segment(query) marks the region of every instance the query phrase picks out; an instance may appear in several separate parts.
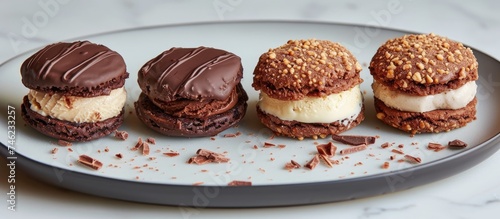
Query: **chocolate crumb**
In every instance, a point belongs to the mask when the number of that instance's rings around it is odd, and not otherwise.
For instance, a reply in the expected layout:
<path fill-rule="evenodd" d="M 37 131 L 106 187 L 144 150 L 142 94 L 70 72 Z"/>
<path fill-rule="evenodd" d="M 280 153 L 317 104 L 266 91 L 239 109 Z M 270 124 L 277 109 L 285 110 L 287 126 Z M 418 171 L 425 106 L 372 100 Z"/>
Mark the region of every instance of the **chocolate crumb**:
<path fill-rule="evenodd" d="M 460 140 L 456 139 L 452 141 L 450 141 L 448 142 L 448 146 L 452 148 L 455 148 L 462 149 L 468 146 L 465 142 L 464 142 Z"/>
<path fill-rule="evenodd" d="M 334 156 L 337 148 L 332 142 L 328 142 L 330 143 L 318 145 L 316 146 L 317 150 L 320 155 L 324 155 L 328 157 L 330 157 Z"/>
<path fill-rule="evenodd" d="M 340 151 L 340 153 L 341 155 L 354 153 L 357 152 L 361 151 L 366 149 L 367 147 L 367 146 L 363 144 L 361 145 L 355 146 L 344 149 Z"/>
<path fill-rule="evenodd" d="M 348 135 L 332 135 L 332 139 L 335 141 L 337 141 L 346 144 L 356 146 L 365 144 L 364 145 L 374 144 L 376 140 L 376 137 L 372 136 L 366 136 Z"/>
<path fill-rule="evenodd" d="M 252 186 L 252 185 L 251 181 L 246 181 L 234 180 L 230 182 L 229 181 L 228 186 Z"/>
<path fill-rule="evenodd" d="M 156 142 L 155 138 L 150 137 L 146 139 L 146 142 L 154 145 L 156 144 Z"/>
<path fill-rule="evenodd" d="M 156 159 L 156 157 L 149 157 L 149 161 L 150 159 L 151 161 Z"/>
<path fill-rule="evenodd" d="M 391 155 L 390 158 L 390 160 L 395 160 L 396 156 L 395 155 Z"/>
<path fill-rule="evenodd" d="M 285 164 L 285 169 L 289 170 L 296 169 L 300 168 L 302 166 L 299 163 L 293 160 L 289 161 L 291 162 Z"/>
<path fill-rule="evenodd" d="M 259 146 L 255 145 L 254 144 L 253 149 L 258 149 L 258 147 Z"/>
<path fill-rule="evenodd" d="M 129 134 L 125 131 L 115 131 L 115 135 L 114 136 L 119 139 L 122 140 L 126 140 L 128 138 Z"/>
<path fill-rule="evenodd" d="M 220 163 L 224 162 L 224 163 L 229 161 L 230 159 L 226 157 L 222 154 L 214 152 L 204 149 L 200 149 L 196 152 L 197 156 L 191 157 L 188 161 L 189 164 L 193 163 L 200 164 L 204 164 L 212 162 Z"/>
<path fill-rule="evenodd" d="M 405 155 L 404 158 L 410 162 L 413 163 L 421 163 L 421 158 L 412 156 L 410 155 Z"/>
<path fill-rule="evenodd" d="M 124 158 L 122 157 L 124 156 L 120 153 L 116 154 L 115 153 L 115 157 L 116 157 L 120 159 Z"/>
<path fill-rule="evenodd" d="M 399 148 L 404 148 L 404 145 L 403 144 L 399 144 L 398 147 Z"/>
<path fill-rule="evenodd" d="M 320 161 L 319 154 L 317 154 L 304 166 L 310 169 L 311 170 L 312 170 L 318 165 Z"/>
<path fill-rule="evenodd" d="M 59 146 L 72 146 L 72 143 L 71 142 L 59 139 L 57 143 Z"/>
<path fill-rule="evenodd" d="M 196 182 L 192 184 L 194 186 L 198 186 L 204 184 L 204 182 Z"/>
<path fill-rule="evenodd" d="M 103 165 L 101 162 L 86 155 L 80 155 L 78 161 L 78 162 L 95 170 L 99 170 Z"/>
<path fill-rule="evenodd" d="M 104 150 L 105 152 L 109 152 L 109 148 L 107 146 Z"/>
<path fill-rule="evenodd" d="M 51 154 L 56 154 L 58 150 L 58 148 L 54 148 L 51 150 Z"/>
<path fill-rule="evenodd" d="M 278 144 L 278 146 L 277 144 L 278 148 L 282 149 L 286 147 L 286 145 L 284 144 Z"/>
<path fill-rule="evenodd" d="M 213 141 L 217 139 L 214 137 L 209 138 Z"/>
<path fill-rule="evenodd" d="M 72 148 L 68 148 L 66 149 L 70 152 L 73 152 L 73 149 Z"/>

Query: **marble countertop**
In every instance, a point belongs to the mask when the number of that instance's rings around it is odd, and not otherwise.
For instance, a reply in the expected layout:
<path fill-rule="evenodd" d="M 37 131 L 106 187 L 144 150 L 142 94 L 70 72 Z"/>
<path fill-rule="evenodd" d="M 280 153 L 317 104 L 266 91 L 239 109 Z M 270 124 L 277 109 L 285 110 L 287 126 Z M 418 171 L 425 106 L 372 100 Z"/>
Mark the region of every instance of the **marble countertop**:
<path fill-rule="evenodd" d="M 206 21 L 259 20 L 319 21 L 374 25 L 425 33 L 432 32 L 465 43 L 500 60 L 500 46 L 500 1 L 489 0 L 479 1 L 415 1 L 409 0 L 365 1 L 311 1 L 217 0 L 203 1 L 187 0 L 115 1 L 33 0 L 4 2 L 4 6 L 0 8 L 0 63 L 26 51 L 50 43 L 92 34 L 132 28 L 157 25 Z M 291 207 L 248 209 L 195 209 L 150 205 L 106 199 L 64 190 L 33 180 L 21 170 L 17 171 L 17 212 L 11 212 L 5 207 L 0 209 L 0 214 L 12 218 L 86 218 L 90 217 L 151 218 L 270 218 L 278 217 L 303 218 L 313 216 L 321 218 L 431 218 L 496 218 L 500 212 L 500 173 L 496 170 L 500 164 L 500 151 L 477 166 L 449 178 L 408 190 L 385 195 L 343 202 Z M 6 180 L 0 179 L 0 191 L 6 197 L 8 186 Z M 0 176 L 8 176 L 6 165 L 0 167 Z M 392 7 L 398 7 L 397 13 L 383 14 Z"/>

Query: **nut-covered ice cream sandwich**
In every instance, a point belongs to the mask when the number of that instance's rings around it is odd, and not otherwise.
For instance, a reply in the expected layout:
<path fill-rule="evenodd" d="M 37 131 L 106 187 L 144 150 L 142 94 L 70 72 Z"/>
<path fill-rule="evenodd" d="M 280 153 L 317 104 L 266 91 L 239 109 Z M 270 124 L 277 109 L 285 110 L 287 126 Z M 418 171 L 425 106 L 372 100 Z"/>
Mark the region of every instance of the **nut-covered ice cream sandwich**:
<path fill-rule="evenodd" d="M 324 40 L 308 39 L 310 40 L 291 40 L 279 47 L 262 54 L 254 70 L 253 87 L 260 92 L 260 98 L 257 107 L 257 114 L 263 124 L 277 134 L 296 138 L 301 140 L 307 137 L 315 138 L 319 137 L 323 138 L 331 134 L 337 134 L 357 126 L 364 118 L 363 98 L 359 85 L 362 81 L 359 74 L 361 67 L 354 56 L 344 47 L 339 44 Z"/>
<path fill-rule="evenodd" d="M 475 82 L 478 78 L 478 63 L 471 50 L 460 43 L 434 34 L 421 34 L 419 35 L 407 35 L 388 41 L 381 46 L 373 57 L 369 68 L 374 80 L 372 85 L 375 98 L 375 108 L 377 112 L 377 118 L 387 124 L 412 134 L 427 132 L 438 132 L 447 131 L 464 126 L 476 118 L 476 105 L 477 101 L 475 97 L 477 86 Z"/>

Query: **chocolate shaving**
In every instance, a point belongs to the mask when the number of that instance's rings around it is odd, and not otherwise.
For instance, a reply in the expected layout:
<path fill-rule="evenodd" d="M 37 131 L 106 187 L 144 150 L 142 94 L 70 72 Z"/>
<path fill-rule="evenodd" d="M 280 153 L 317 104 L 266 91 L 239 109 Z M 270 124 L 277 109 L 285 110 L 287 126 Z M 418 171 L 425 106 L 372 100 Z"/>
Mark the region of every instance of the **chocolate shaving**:
<path fill-rule="evenodd" d="M 128 138 L 129 134 L 125 131 L 115 131 L 115 135 L 114 136 L 119 139 L 122 140 L 126 140 Z"/>
<path fill-rule="evenodd" d="M 300 168 L 302 166 L 299 163 L 293 160 L 289 161 L 291 162 L 285 164 L 285 169 L 289 170 L 296 169 Z"/>
<path fill-rule="evenodd" d="M 326 163 L 325 164 L 331 168 L 333 167 L 333 163 L 328 159 L 327 155 L 319 154 L 319 156 L 321 159 L 322 160 Z"/>
<path fill-rule="evenodd" d="M 244 181 L 234 180 L 230 182 L 229 181 L 228 186 L 252 186 L 252 182 L 250 181 Z"/>
<path fill-rule="evenodd" d="M 410 155 L 405 155 L 404 158 L 408 161 L 412 163 L 421 163 L 421 158 L 412 156 Z"/>
<path fill-rule="evenodd" d="M 229 138 L 237 137 L 237 135 L 232 133 L 227 133 L 229 134 L 224 134 L 224 136 L 222 137 Z"/>
<path fill-rule="evenodd" d="M 267 148 L 277 146 L 275 144 L 267 142 L 264 142 L 264 143 L 263 147 Z"/>
<path fill-rule="evenodd" d="M 144 143 L 141 137 L 140 138 L 139 136 L 138 141 L 134 147 L 130 149 L 133 151 L 136 151 L 140 149 L 143 145 Z"/>
<path fill-rule="evenodd" d="M 339 142 L 346 144 L 355 146 L 362 145 L 367 145 L 375 143 L 376 139 L 376 137 L 372 136 L 365 136 L 347 135 L 332 135 L 332 139 Z"/>
<path fill-rule="evenodd" d="M 382 144 L 381 147 L 381 148 L 385 148 L 389 147 L 389 142 L 386 142 Z"/>
<path fill-rule="evenodd" d="M 63 140 L 59 139 L 61 140 L 58 140 L 57 144 L 60 146 L 72 146 L 72 143 L 68 141 Z"/>
<path fill-rule="evenodd" d="M 382 166 L 383 169 L 388 169 L 390 165 L 390 163 L 388 162 L 384 162 Z"/>
<path fill-rule="evenodd" d="M 405 153 L 401 150 L 397 149 L 392 149 L 391 152 L 399 154 L 403 154 Z"/>
<path fill-rule="evenodd" d="M 427 147 L 428 149 L 433 150 L 436 152 L 440 151 L 446 148 L 446 147 L 438 143 L 434 143 L 430 142 Z"/>
<path fill-rule="evenodd" d="M 165 152 L 167 153 L 162 153 L 165 155 L 170 157 L 174 157 L 179 155 L 179 153 L 177 152 Z"/>
<path fill-rule="evenodd" d="M 51 154 L 56 154 L 58 150 L 58 148 L 54 148 L 51 150 Z"/>
<path fill-rule="evenodd" d="M 357 152 L 365 150 L 367 147 L 367 146 L 363 144 L 361 145 L 355 146 L 344 149 L 340 151 L 340 153 L 341 155 L 354 153 Z"/>
<path fill-rule="evenodd" d="M 150 148 L 148 143 L 144 142 L 143 143 L 142 150 L 142 154 L 145 155 L 149 155 L 150 151 Z"/>
<path fill-rule="evenodd" d="M 116 156 L 116 157 L 120 159 L 124 158 L 122 157 L 124 156 L 120 153 L 114 155 Z"/>
<path fill-rule="evenodd" d="M 156 144 L 156 140 L 154 138 L 150 137 L 146 139 L 146 142 L 154 145 Z"/>
<path fill-rule="evenodd" d="M 460 149 L 464 148 L 468 146 L 467 143 L 464 142 L 460 140 L 456 139 L 452 141 L 450 141 L 448 142 L 448 146 L 454 148 Z"/>
<path fill-rule="evenodd" d="M 317 150 L 320 155 L 324 155 L 330 157 L 334 156 L 337 148 L 332 142 L 328 142 L 330 143 L 318 145 L 316 146 Z"/>
<path fill-rule="evenodd" d="M 312 170 L 318 165 L 320 161 L 319 154 L 316 154 L 313 159 L 312 159 L 304 166 L 310 169 L 311 170 Z"/>
<path fill-rule="evenodd" d="M 213 162 L 220 163 L 224 163 L 229 161 L 230 159 L 226 157 L 222 154 L 214 152 L 204 149 L 200 149 L 196 152 L 197 156 L 191 157 L 188 161 L 189 164 L 193 163 L 198 164 L 204 164 Z"/>
<path fill-rule="evenodd" d="M 91 168 L 95 170 L 99 170 L 103 165 L 101 162 L 86 155 L 80 155 L 78 161 L 78 162 Z"/>

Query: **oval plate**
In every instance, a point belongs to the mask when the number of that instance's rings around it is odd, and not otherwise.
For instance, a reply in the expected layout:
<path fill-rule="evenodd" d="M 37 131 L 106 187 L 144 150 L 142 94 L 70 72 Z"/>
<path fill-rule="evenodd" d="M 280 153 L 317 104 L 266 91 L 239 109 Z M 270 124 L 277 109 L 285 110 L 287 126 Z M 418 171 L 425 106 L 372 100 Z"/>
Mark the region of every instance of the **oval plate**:
<path fill-rule="evenodd" d="M 340 201 L 378 195 L 402 190 L 439 180 L 465 170 L 481 162 L 499 149 L 500 115 L 495 111 L 500 108 L 499 89 L 500 75 L 495 73 L 500 66 L 498 61 L 479 51 L 473 50 L 479 63 L 477 120 L 460 129 L 438 134 L 424 134 L 413 137 L 385 125 L 376 119 L 370 85 L 372 81 L 367 66 L 376 49 L 388 39 L 404 35 L 408 32 L 375 27 L 313 22 L 232 22 L 173 25 L 136 29 L 83 37 L 74 40 L 88 40 L 106 45 L 124 56 L 130 76 L 125 85 L 128 92 L 125 123 L 118 130 L 127 131 L 130 136 L 125 142 L 109 136 L 88 143 L 75 143 L 70 147 L 58 146 L 56 140 L 48 138 L 25 125 L 21 118 L 20 109 L 21 100 L 28 91 L 21 83 L 19 69 L 21 63 L 36 51 L 31 51 L 13 58 L 0 66 L 0 73 L 6 77 L 0 82 L 1 106 L 15 108 L 15 143 L 10 145 L 7 134 L 0 136 L 1 143 L 0 152 L 9 160 L 13 160 L 33 177 L 59 187 L 99 196 L 138 202 L 171 205 L 205 207 L 253 207 L 298 205 Z M 315 145 L 330 142 L 331 138 L 299 141 L 275 136 L 257 121 L 255 110 L 258 94 L 251 86 L 253 69 L 260 55 L 269 49 L 283 44 L 290 39 L 304 39 L 308 38 L 326 39 L 343 44 L 356 56 L 363 67 L 362 76 L 366 119 L 363 123 L 344 134 L 378 136 L 376 143 L 369 146 L 367 150 L 343 156 L 337 153 L 333 158 L 337 163 L 331 168 L 321 163 L 313 171 L 303 167 L 289 171 L 283 167 L 292 159 L 303 165 L 316 154 Z M 172 47 L 192 47 L 207 46 L 230 51 L 240 56 L 245 70 L 242 82 L 250 98 L 247 114 L 239 125 L 211 138 L 175 138 L 162 136 L 146 128 L 135 116 L 133 104 L 140 92 L 137 82 L 137 70 L 147 61 L 163 51 Z M 231 159 L 228 163 L 197 165 L 186 162 L 200 147 L 224 154 Z M 464 141 L 470 146 L 460 150 L 447 149 L 437 152 L 427 149 L 427 143 L 434 142 L 445 145 L 454 138 Z M 156 139 L 156 144 L 151 145 L 151 155 L 144 156 L 138 151 L 130 150 L 140 137 L 144 139 L 151 137 Z M 80 154 L 86 154 L 102 162 L 105 166 L 97 171 L 80 165 L 76 160 Z M 421 164 L 407 162 L 402 155 L 392 152 L 392 148 L 422 159 Z M 251 181 L 253 186 L 227 186 L 232 180 Z M 8 124 L 9 119 L 7 109 L 0 118 L 1 124 Z M 165 156 L 166 152 L 179 152 L 178 156 L 173 157 Z M 0 133 L 7 133 L 8 125 L 2 125 Z M 340 150 L 349 146 L 335 142 Z M 380 147 L 385 141 L 391 144 L 388 148 Z M 389 168 L 381 168 L 384 162 L 389 162 Z M 122 159 L 115 157 L 119 152 L 123 155 Z M 59 149 L 54 155 L 50 152 L 55 148 Z M 267 142 L 275 146 L 264 147 Z"/>

